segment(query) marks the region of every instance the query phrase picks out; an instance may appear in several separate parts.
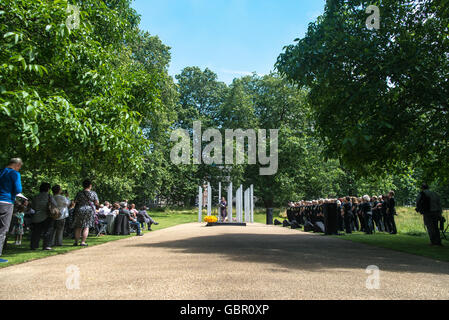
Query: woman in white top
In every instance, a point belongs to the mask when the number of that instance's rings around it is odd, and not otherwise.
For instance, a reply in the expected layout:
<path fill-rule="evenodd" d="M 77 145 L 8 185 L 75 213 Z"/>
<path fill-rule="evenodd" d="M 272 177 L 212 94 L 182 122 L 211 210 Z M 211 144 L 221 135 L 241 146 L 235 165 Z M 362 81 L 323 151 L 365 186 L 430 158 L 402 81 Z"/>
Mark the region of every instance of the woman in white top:
<path fill-rule="evenodd" d="M 65 197 L 62 193 L 62 188 L 58 185 L 52 186 L 52 190 L 57 206 L 61 213 L 61 215 L 59 219 L 55 221 L 55 223 L 51 238 L 52 240 L 52 246 L 63 246 L 63 235 L 64 231 L 65 221 L 69 214 L 68 208 L 71 204 L 70 200 Z"/>

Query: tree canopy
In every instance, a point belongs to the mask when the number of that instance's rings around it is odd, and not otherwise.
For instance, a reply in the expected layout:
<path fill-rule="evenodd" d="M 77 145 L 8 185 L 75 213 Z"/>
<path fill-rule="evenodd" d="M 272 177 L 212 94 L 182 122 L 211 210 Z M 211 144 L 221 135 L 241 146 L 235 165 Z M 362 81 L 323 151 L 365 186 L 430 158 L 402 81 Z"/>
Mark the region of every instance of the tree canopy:
<path fill-rule="evenodd" d="M 381 171 L 406 170 L 410 166 L 418 166 L 424 169 L 426 177 L 431 180 L 436 177 L 449 177 L 449 148 L 447 130 L 449 123 L 449 39 L 448 34 L 449 16 L 443 1 L 420 0 L 416 1 L 386 0 L 375 3 L 380 7 L 381 23 L 379 30 L 368 30 L 365 25 L 367 17 L 365 10 L 372 2 L 357 0 L 327 1 L 324 14 L 310 24 L 306 35 L 295 44 L 285 47 L 276 64 L 278 70 L 290 80 L 309 90 L 308 99 L 312 108 L 318 131 L 325 144 L 328 155 L 339 157 L 345 166 L 365 175 Z"/>
<path fill-rule="evenodd" d="M 146 156 L 151 153 L 151 146 L 158 141 L 157 135 L 167 130 L 161 128 L 170 121 L 175 91 L 167 72 L 170 59 L 169 48 L 163 45 L 158 38 L 138 30 L 139 16 L 130 6 L 131 0 L 80 1 L 76 3 L 80 10 L 80 28 L 71 29 L 66 25 L 68 1 L 21 1 L 5 0 L 0 6 L 0 134 L 3 138 L 0 157 L 3 162 L 12 155 L 20 155 L 25 161 L 27 170 L 46 171 L 54 175 L 98 176 L 107 172 L 113 180 L 114 173 L 143 171 Z"/>

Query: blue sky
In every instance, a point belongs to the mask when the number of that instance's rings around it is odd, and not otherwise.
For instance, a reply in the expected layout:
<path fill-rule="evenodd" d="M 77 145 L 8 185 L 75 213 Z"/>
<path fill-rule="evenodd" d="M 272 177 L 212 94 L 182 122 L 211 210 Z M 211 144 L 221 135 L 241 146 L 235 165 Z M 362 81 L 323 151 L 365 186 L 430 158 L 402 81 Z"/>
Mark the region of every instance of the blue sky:
<path fill-rule="evenodd" d="M 133 0 L 133 6 L 141 16 L 141 28 L 149 32 L 153 35 L 158 35 L 165 44 L 171 47 L 172 60 L 170 68 L 170 75 L 178 74 L 186 66 L 198 66 L 203 69 L 207 67 L 217 73 L 220 81 L 231 83 L 233 78 L 256 72 L 261 75 L 269 73 L 285 45 L 293 43 L 294 38 L 302 37 L 307 29 L 308 23 L 314 21 L 324 10 L 325 0 Z"/>

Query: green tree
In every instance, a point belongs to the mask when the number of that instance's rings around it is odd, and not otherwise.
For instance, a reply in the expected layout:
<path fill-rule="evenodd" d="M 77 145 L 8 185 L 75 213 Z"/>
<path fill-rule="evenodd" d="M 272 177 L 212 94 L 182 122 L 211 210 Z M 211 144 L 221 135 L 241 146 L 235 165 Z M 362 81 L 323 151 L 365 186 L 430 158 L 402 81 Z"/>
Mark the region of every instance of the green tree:
<path fill-rule="evenodd" d="M 318 132 L 323 139 L 330 155 L 338 156 L 347 167 L 365 175 L 386 170 L 391 171 L 396 167 L 402 170 L 404 162 L 412 165 L 417 163 L 425 170 L 425 177 L 449 177 L 449 146 L 446 132 L 449 122 L 449 77 L 449 40 L 448 35 L 449 15 L 443 2 L 426 0 L 414 1 L 386 0 L 377 2 L 381 13 L 381 25 L 379 30 L 368 30 L 365 25 L 368 16 L 364 11 L 372 2 L 359 0 L 336 0 L 327 2 L 324 14 L 310 25 L 304 38 L 296 40 L 296 44 L 287 46 L 277 60 L 277 69 L 291 81 L 310 89 L 308 97 L 314 112 Z"/>
<path fill-rule="evenodd" d="M 80 27 L 72 30 L 66 26 L 68 1 L 20 1 L 4 0 L 0 5 L 0 134 L 2 138 L 0 162 L 12 156 L 20 156 L 25 160 L 24 183 L 30 190 L 43 180 L 64 184 L 74 192 L 79 189 L 81 179 L 88 176 L 94 179 L 97 191 L 110 200 L 129 196 L 144 170 L 157 165 L 155 149 L 167 142 L 167 129 L 176 119 L 174 110 L 177 95 L 174 83 L 167 73 L 170 56 L 168 47 L 162 44 L 160 40 L 138 30 L 139 16 L 130 6 L 131 0 L 98 0 L 72 1 L 80 10 Z"/>

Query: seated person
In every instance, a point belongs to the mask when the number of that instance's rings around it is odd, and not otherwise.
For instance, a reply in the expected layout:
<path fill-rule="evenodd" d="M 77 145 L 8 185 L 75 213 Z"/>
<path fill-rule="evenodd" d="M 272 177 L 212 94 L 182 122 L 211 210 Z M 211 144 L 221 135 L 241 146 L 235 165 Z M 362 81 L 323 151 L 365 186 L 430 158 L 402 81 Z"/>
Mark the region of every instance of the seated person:
<path fill-rule="evenodd" d="M 159 223 L 155 221 L 149 216 L 147 210 L 149 209 L 145 206 L 143 206 L 139 212 L 137 214 L 137 218 L 139 223 L 143 226 L 144 223 L 147 223 L 148 227 L 148 231 L 152 231 L 151 226 L 153 224 L 158 225 Z"/>
<path fill-rule="evenodd" d="M 116 202 L 116 203 L 113 204 L 112 209 L 109 214 L 110 215 L 118 216 L 117 215 L 119 214 L 120 208 L 120 204 Z"/>
<path fill-rule="evenodd" d="M 126 203 L 122 202 L 120 205 L 119 215 L 122 215 L 127 216 L 130 222 L 130 225 L 136 227 L 137 231 L 137 236 L 143 236 L 142 232 L 141 234 L 141 229 L 140 224 L 137 220 L 136 217 L 134 217 L 127 208 L 127 207 Z"/>
<path fill-rule="evenodd" d="M 107 209 L 104 205 L 100 205 L 100 208 L 96 214 L 97 218 L 96 230 L 98 234 L 99 233 L 103 225 L 107 225 L 106 217 L 108 213 Z"/>

